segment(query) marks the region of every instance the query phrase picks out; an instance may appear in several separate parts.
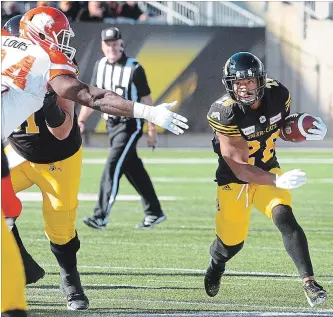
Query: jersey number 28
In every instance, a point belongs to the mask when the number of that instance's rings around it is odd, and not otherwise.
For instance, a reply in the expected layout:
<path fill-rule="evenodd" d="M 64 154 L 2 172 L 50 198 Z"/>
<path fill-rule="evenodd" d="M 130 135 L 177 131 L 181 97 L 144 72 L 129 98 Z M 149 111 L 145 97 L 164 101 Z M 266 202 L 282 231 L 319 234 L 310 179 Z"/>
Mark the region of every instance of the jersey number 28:
<path fill-rule="evenodd" d="M 279 136 L 280 130 L 275 131 L 277 132 L 272 133 L 272 135 L 266 140 L 266 144 L 265 148 L 263 152 L 262 162 L 266 163 L 267 162 L 273 157 L 275 147 L 275 143 Z M 250 156 L 257 152 L 260 148 L 260 142 L 256 140 L 252 141 L 248 141 L 249 150 L 249 156 Z M 255 165 L 255 157 L 249 157 L 248 163 L 252 165 Z"/>

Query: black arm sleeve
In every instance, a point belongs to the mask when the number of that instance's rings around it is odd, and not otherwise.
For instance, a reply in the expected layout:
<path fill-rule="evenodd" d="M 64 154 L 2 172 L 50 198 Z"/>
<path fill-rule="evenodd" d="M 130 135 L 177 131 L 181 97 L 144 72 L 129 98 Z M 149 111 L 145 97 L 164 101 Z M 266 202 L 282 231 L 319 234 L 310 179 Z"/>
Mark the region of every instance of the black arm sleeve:
<path fill-rule="evenodd" d="M 6 156 L 4 152 L 4 147 L 2 141 L 1 144 L 1 178 L 4 178 L 8 176 L 9 174 L 9 170 L 8 161 Z"/>
<path fill-rule="evenodd" d="M 47 125 L 52 128 L 56 128 L 60 126 L 64 123 L 66 119 L 66 115 L 64 111 L 61 109 L 57 103 L 57 94 L 54 92 L 47 92 L 44 98 L 43 105 L 43 111 Z"/>
<path fill-rule="evenodd" d="M 148 84 L 145 72 L 142 66 L 138 64 L 138 65 L 134 71 L 133 76 L 133 82 L 137 89 L 139 98 L 147 96 L 151 94 L 150 88 Z"/>
<path fill-rule="evenodd" d="M 90 85 L 95 86 L 96 86 L 97 82 L 97 73 L 98 69 L 99 61 L 97 61 L 94 66 L 93 73 L 91 78 Z"/>

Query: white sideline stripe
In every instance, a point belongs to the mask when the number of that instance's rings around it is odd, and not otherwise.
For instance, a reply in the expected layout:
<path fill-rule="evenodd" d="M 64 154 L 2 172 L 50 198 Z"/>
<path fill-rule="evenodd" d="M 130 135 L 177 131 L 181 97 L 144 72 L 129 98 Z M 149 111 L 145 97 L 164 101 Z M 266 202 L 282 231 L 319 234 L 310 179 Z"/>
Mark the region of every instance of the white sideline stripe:
<path fill-rule="evenodd" d="M 137 270 L 144 271 L 153 271 L 176 272 L 199 273 L 204 273 L 207 271 L 201 269 L 167 268 L 157 268 L 129 267 L 107 266 L 100 266 L 82 265 L 78 265 L 79 268 L 96 269 L 118 270 L 122 270 L 137 271 Z M 225 270 L 226 273 L 243 275 L 256 276 L 262 276 L 266 277 L 267 276 L 290 277 L 298 277 L 298 274 L 285 274 L 269 272 L 261 272 L 245 271 L 241 271 Z M 43 266 L 48 267 L 59 267 L 55 264 L 42 264 Z"/>
<path fill-rule="evenodd" d="M 312 152 L 316 151 L 317 153 L 326 152 L 333 152 L 333 148 L 329 147 L 303 147 L 295 146 L 281 147 L 282 146 L 278 147 L 278 154 L 282 153 L 299 152 Z M 170 152 L 205 152 L 212 153 L 212 148 L 213 147 L 210 146 L 206 147 L 158 147 L 161 151 Z M 86 147 L 85 146 L 84 151 L 88 153 L 101 152 L 105 151 L 104 152 L 108 153 L 109 149 L 110 148 L 96 147 Z M 144 147 L 140 147 L 139 149 L 145 151 L 149 151 L 148 149 Z"/>
<path fill-rule="evenodd" d="M 41 201 L 43 200 L 42 195 L 40 192 L 21 192 L 17 194 L 18 198 L 22 201 Z M 137 195 L 118 195 L 116 199 L 116 200 L 121 201 L 141 201 L 141 197 Z M 78 197 L 79 201 L 96 201 L 98 198 L 98 194 L 89 194 L 79 193 Z M 160 196 L 158 197 L 160 201 L 169 201 L 182 200 L 182 197 L 168 196 Z"/>
<path fill-rule="evenodd" d="M 174 164 L 178 165 L 183 164 L 213 164 L 217 166 L 218 162 L 217 158 L 183 158 L 179 159 L 175 158 L 160 158 L 160 159 L 142 158 L 143 162 L 146 164 Z M 290 163 L 305 164 L 333 164 L 333 158 L 296 158 L 298 159 L 292 158 L 282 158 L 278 159 L 279 163 L 292 164 Z M 107 159 L 101 158 L 91 158 L 89 159 L 83 159 L 83 164 L 105 164 Z"/>
<path fill-rule="evenodd" d="M 182 244 L 176 243 L 178 244 L 166 243 L 156 243 L 134 242 L 112 241 L 108 241 L 108 245 L 117 245 L 143 247 L 150 247 L 148 248 L 157 247 L 169 247 L 173 249 L 177 249 L 182 248 L 196 250 L 207 250 L 207 244 L 201 244 L 203 245 L 195 244 Z M 262 250 L 281 251 L 285 252 L 285 249 L 282 247 L 267 247 L 251 246 L 247 246 L 246 249 Z M 330 252 L 333 250 L 329 249 L 315 248 L 311 248 L 312 251 L 319 252 Z M 29 237 L 31 238 L 25 238 L 26 241 L 34 241 L 36 242 L 45 241 L 45 239 L 37 238 Z M 90 244 L 95 245 L 96 243 L 95 241 L 90 239 L 86 240 L 82 239 L 82 243 L 86 245 Z"/>
<path fill-rule="evenodd" d="M 204 305 L 206 308 L 208 304 L 209 306 L 222 307 L 227 307 L 231 306 L 233 307 L 238 306 L 236 307 L 258 308 L 283 310 L 298 311 L 304 311 L 305 314 L 306 311 L 310 311 L 309 315 L 304 316 L 314 316 L 313 308 L 294 307 L 282 306 L 257 305 L 229 303 L 217 303 L 207 302 L 185 301 L 159 300 L 145 300 L 139 299 L 117 298 L 96 298 L 93 302 L 108 302 L 112 301 L 115 302 L 119 302 L 119 301 L 123 303 L 128 302 L 136 302 L 150 304 L 159 304 L 182 305 L 197 305 L 199 306 Z M 316 314 L 322 314 L 316 316 L 332 316 L 328 313 L 333 313 L 333 310 L 328 310 L 321 310 Z M 45 298 L 54 299 L 54 296 L 46 295 L 29 295 L 29 298 Z M 42 291 L 58 292 L 59 294 L 59 289 L 43 289 Z M 165 316 L 170 316 L 169 314 L 165 314 Z M 146 316 L 145 314 L 141 314 L 142 316 Z M 196 315 L 194 314 L 187 314 L 190 315 Z"/>
<path fill-rule="evenodd" d="M 158 284 L 153 285 L 121 284 L 99 284 L 83 283 L 83 287 L 108 287 L 112 288 L 119 287 L 119 288 L 124 287 L 122 288 L 128 287 L 128 288 L 132 287 L 152 289 L 163 288 L 167 288 L 171 286 L 165 285 L 165 283 L 174 284 L 180 284 L 184 287 L 190 287 L 199 286 L 197 281 L 190 282 L 184 281 L 167 281 L 163 280 L 148 280 L 146 281 L 153 281 Z M 251 277 L 250 281 L 248 277 L 243 276 L 239 277 L 238 276 L 236 281 L 232 276 L 233 281 L 229 282 L 223 281 L 223 285 L 232 285 L 236 287 L 241 287 L 251 284 L 255 280 L 263 281 L 267 282 L 267 278 Z M 293 278 L 282 279 L 280 278 L 269 278 L 269 281 L 273 281 L 286 282 L 286 281 L 293 282 L 300 284 L 299 279 Z M 31 289 L 39 289 L 38 285 L 29 285 L 28 288 Z M 321 278 L 321 281 L 325 283 L 325 285 L 332 284 L 332 281 L 327 281 Z M 245 280 L 248 279 L 248 282 L 243 281 L 242 283 L 239 283 L 239 280 Z"/>
<path fill-rule="evenodd" d="M 157 243 L 135 242 L 112 241 L 107 241 L 109 245 L 121 245 L 141 247 L 162 247 L 171 248 L 175 249 L 180 248 L 196 250 L 207 250 L 207 244 L 187 243 L 182 244 L 178 243 Z M 268 247 L 250 246 L 246 246 L 246 249 L 261 250 L 281 251 L 285 252 L 285 250 L 282 246 L 281 248 L 277 247 Z M 311 248 L 312 251 L 321 252 L 330 252 L 333 250 L 331 249 Z M 41 241 L 45 241 L 45 239 L 36 238 L 30 237 L 23 240 L 30 241 L 34 241 L 38 242 Z M 97 243 L 93 240 L 84 240 L 83 244 L 91 244 L 95 245 Z M 29 234 L 33 234 L 31 231 Z"/>
<path fill-rule="evenodd" d="M 152 177 L 152 181 L 156 183 L 203 183 L 212 184 L 212 185 L 216 184 L 213 177 L 209 178 L 200 178 L 190 177 L 186 178 L 168 177 Z M 307 182 L 309 184 L 333 184 L 333 178 L 321 178 L 319 179 L 308 179 Z M 140 200 L 140 196 L 132 195 L 117 195 L 116 200 L 123 201 Z M 79 200 L 87 201 L 94 200 L 98 198 L 97 194 L 88 194 L 90 193 L 85 194 L 81 193 L 79 196 Z M 170 200 L 181 200 L 181 197 L 165 196 L 160 196 L 159 199 Z M 33 192 L 25 192 L 27 193 L 36 194 Z M 22 195 L 22 193 L 18 193 L 18 196 Z M 29 195 L 32 197 L 34 195 Z"/>
<path fill-rule="evenodd" d="M 187 177 L 189 178 L 165 177 L 152 177 L 152 181 L 154 182 L 169 183 L 215 183 L 213 178 L 195 178 Z M 333 178 L 322 178 L 320 179 L 308 179 L 307 183 L 333 183 Z"/>

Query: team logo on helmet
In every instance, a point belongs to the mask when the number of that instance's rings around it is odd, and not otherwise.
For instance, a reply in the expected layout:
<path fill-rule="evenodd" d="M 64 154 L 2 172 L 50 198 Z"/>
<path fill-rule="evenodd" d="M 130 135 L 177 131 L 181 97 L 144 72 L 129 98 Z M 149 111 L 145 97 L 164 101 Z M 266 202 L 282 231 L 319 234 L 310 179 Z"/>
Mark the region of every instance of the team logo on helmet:
<path fill-rule="evenodd" d="M 34 26 L 43 31 L 47 31 L 46 32 L 50 31 L 52 27 L 55 23 L 54 19 L 49 15 L 46 13 L 43 12 L 35 15 L 34 15 L 31 21 L 34 25 Z"/>

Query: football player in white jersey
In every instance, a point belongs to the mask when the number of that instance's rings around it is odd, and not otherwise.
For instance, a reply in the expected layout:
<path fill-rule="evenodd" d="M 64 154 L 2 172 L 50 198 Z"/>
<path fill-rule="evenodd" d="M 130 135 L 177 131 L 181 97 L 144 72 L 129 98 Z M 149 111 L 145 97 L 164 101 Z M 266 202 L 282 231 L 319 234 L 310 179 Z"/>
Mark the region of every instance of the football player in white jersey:
<path fill-rule="evenodd" d="M 2 32 L 2 138 L 8 137 L 12 132 L 16 128 L 32 114 L 42 107 L 45 93 L 53 90 L 62 97 L 109 114 L 143 118 L 167 129 L 176 134 L 180 134 L 188 127 L 185 123 L 187 119 L 168 110 L 172 104 L 164 104 L 156 107 L 152 107 L 126 100 L 114 93 L 87 85 L 76 78 L 76 69 L 72 61 L 75 54 L 75 49 L 69 45 L 70 38 L 74 36 L 67 19 L 59 10 L 47 7 L 41 7 L 28 11 L 22 18 L 20 24 L 20 37 L 16 38 L 7 33 Z M 60 126 L 71 115 L 56 105 L 57 109 L 52 108 L 53 119 L 52 126 Z M 88 302 L 84 294 L 74 294 L 68 303 L 75 303 L 76 308 L 72 305 L 68 305 L 68 309 L 88 309 Z M 48 111 L 44 106 L 44 113 Z"/>
<path fill-rule="evenodd" d="M 69 43 L 74 34 L 65 15 L 57 9 L 49 7 L 37 7 L 24 14 L 20 23 L 20 38 L 13 37 L 8 34 L 2 37 L 2 137 L 8 137 L 13 131 L 18 126 L 32 114 L 42 107 L 44 97 L 47 91 L 53 90 L 60 96 L 96 110 L 112 115 L 143 118 L 165 128 L 178 135 L 183 133 L 188 127 L 186 123 L 187 119 L 169 110 L 174 104 L 164 104 L 154 107 L 126 100 L 113 92 L 88 85 L 78 80 L 75 74 L 75 67 L 72 61 L 76 51 Z M 64 120 L 68 114 L 59 115 L 59 121 Z"/>

